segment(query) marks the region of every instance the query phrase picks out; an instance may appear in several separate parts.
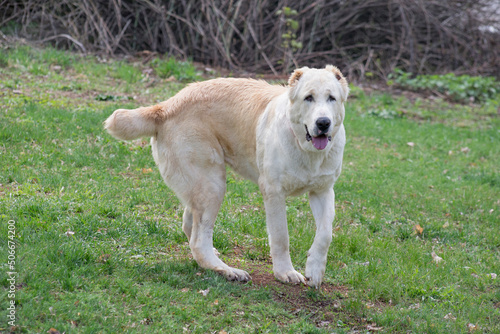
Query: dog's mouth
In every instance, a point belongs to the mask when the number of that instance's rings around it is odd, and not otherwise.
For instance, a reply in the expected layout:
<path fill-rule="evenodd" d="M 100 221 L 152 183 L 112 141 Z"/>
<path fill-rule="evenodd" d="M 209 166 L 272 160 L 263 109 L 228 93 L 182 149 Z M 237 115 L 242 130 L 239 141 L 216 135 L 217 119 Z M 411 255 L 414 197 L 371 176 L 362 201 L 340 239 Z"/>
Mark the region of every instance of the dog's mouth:
<path fill-rule="evenodd" d="M 306 133 L 306 140 L 308 141 L 312 141 L 313 146 L 317 149 L 321 150 L 325 149 L 328 143 L 328 142 L 332 140 L 332 137 L 324 133 L 317 136 L 311 136 L 308 130 L 307 125 L 305 125 Z"/>

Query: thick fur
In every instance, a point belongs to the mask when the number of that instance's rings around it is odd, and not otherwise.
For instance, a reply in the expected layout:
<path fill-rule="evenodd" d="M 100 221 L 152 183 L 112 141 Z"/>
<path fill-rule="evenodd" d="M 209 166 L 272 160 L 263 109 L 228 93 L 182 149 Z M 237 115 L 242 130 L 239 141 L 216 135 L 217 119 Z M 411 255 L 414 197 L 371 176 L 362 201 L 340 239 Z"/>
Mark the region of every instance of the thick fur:
<path fill-rule="evenodd" d="M 118 139 L 128 140 L 151 135 L 153 156 L 167 185 L 174 191 L 184 205 L 183 230 L 188 238 L 193 257 L 201 267 L 217 271 L 228 279 L 244 281 L 251 279 L 247 272 L 228 266 L 215 255 L 212 240 L 214 223 L 226 190 L 226 164 L 245 177 L 257 183 L 263 195 L 274 273 L 280 281 L 294 283 L 302 282 L 319 288 L 324 276 L 327 254 L 332 235 L 332 223 L 335 215 L 333 186 L 340 173 L 345 142 L 344 119 L 344 105 L 349 91 L 347 81 L 336 67 L 330 65 L 323 69 L 298 68 L 290 77 L 288 87 L 270 85 L 266 82 L 249 79 L 217 79 L 191 84 L 170 99 L 157 105 L 130 110 L 118 109 L 105 122 L 105 129 Z M 296 196 L 309 192 L 311 210 L 316 221 L 316 236 L 308 254 L 305 277 L 294 269 L 290 259 L 285 200 L 287 196 Z M 327 119 L 327 129 L 324 124 Z"/>

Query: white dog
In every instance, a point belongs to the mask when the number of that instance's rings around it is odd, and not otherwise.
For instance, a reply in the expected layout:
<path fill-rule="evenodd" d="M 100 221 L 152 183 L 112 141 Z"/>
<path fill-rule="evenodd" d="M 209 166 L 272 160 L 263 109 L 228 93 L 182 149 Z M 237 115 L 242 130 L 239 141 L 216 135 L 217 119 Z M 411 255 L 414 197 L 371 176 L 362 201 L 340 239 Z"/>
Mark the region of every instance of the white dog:
<path fill-rule="evenodd" d="M 330 65 L 323 69 L 298 68 L 290 77 L 288 87 L 271 85 L 263 81 L 229 78 L 212 80 L 190 84 L 173 97 L 157 105 L 130 110 L 118 109 L 105 122 L 105 127 L 110 134 L 119 139 L 128 140 L 151 135 L 153 156 L 167 185 L 175 192 L 185 207 L 182 227 L 187 237 L 194 258 L 201 267 L 214 270 L 230 280 L 247 281 L 251 279 L 247 272 L 228 266 L 217 257 L 213 248 L 213 231 L 215 220 L 226 191 L 226 163 L 243 176 L 257 183 L 263 195 L 274 274 L 281 282 L 304 283 L 317 288 L 321 285 L 325 271 L 328 250 L 332 237 L 332 223 L 335 215 L 333 186 L 341 171 L 344 145 L 346 141 L 343 123 L 345 112 L 344 105 L 349 92 L 347 81 L 336 67 Z M 285 198 L 309 192 L 310 205 L 316 224 L 316 235 L 309 252 L 304 276 L 295 270 L 290 259 Z"/>

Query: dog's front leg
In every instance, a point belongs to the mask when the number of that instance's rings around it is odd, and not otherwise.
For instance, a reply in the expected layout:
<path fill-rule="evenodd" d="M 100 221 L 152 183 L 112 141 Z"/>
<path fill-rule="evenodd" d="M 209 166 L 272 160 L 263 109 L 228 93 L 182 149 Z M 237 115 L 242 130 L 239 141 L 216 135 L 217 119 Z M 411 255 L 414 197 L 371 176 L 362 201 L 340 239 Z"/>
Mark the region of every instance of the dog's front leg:
<path fill-rule="evenodd" d="M 273 263 L 273 269 L 275 277 L 279 280 L 286 283 L 305 283 L 305 279 L 303 275 L 294 270 L 289 253 L 289 240 L 287 223 L 285 197 L 282 194 L 263 192 L 264 196 L 264 201 L 266 212 L 266 220 L 272 259 Z"/>
<path fill-rule="evenodd" d="M 335 209 L 334 205 L 335 197 L 333 189 L 320 193 L 311 192 L 309 195 L 310 206 L 316 222 L 316 234 L 312 245 L 308 253 L 308 258 L 306 264 L 306 272 L 307 284 L 315 288 L 319 288 L 323 279 L 325 271 L 328 251 L 332 238 L 332 224 L 335 214 Z"/>

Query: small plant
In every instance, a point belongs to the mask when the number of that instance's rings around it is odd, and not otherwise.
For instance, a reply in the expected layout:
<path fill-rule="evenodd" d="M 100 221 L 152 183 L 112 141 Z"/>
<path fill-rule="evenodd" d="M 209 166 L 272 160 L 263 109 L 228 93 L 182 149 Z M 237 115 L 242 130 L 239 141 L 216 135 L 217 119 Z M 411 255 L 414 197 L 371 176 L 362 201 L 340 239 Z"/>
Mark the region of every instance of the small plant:
<path fill-rule="evenodd" d="M 166 60 L 162 60 L 158 59 L 153 60 L 152 65 L 156 74 L 161 78 L 165 79 L 173 76 L 176 79 L 180 81 L 194 81 L 199 79 L 199 76 L 194 66 L 191 62 L 187 61 L 179 61 L 171 57 Z"/>
<path fill-rule="evenodd" d="M 478 101 L 484 101 L 495 98 L 500 92 L 500 83 L 493 77 L 489 77 L 462 75 L 457 76 L 453 73 L 449 73 L 444 75 L 420 75 L 413 77 L 412 73 L 405 72 L 401 70 L 396 69 L 388 82 L 389 85 L 394 83 L 402 87 L 414 90 L 428 90 L 435 91 L 448 97 L 457 102 Z"/>
<path fill-rule="evenodd" d="M 290 65 L 291 60 L 297 66 L 296 62 L 294 58 L 293 54 L 299 50 L 302 49 L 303 45 L 301 42 L 297 41 L 297 37 L 296 33 L 299 28 L 299 22 L 294 18 L 299 14 L 296 10 L 289 7 L 283 7 L 283 9 L 276 12 L 277 16 L 283 15 L 285 22 L 285 32 L 281 36 L 283 41 L 281 45 L 284 49 L 284 57 L 282 62 L 284 71 L 287 73 Z"/>
<path fill-rule="evenodd" d="M 7 55 L 1 52 L 0 53 L 0 68 L 4 68 L 8 66 L 8 59 Z"/>
<path fill-rule="evenodd" d="M 370 116 L 381 117 L 379 118 L 389 119 L 400 118 L 402 117 L 402 113 L 395 110 L 389 109 L 384 109 L 369 109 L 366 113 L 366 115 Z"/>

